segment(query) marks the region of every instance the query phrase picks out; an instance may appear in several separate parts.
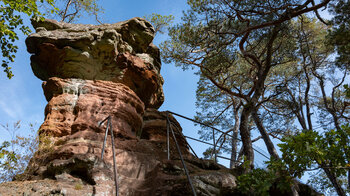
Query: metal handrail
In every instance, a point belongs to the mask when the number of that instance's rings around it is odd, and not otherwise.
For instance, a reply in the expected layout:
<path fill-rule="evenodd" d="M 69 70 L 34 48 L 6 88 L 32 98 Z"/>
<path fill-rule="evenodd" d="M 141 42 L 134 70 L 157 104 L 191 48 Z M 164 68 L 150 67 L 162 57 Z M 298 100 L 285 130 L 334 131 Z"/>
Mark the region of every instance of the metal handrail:
<path fill-rule="evenodd" d="M 209 145 L 213 146 L 213 144 L 197 139 L 192 137 L 187 136 L 183 136 L 186 138 L 199 142 Z M 228 160 L 233 161 L 237 163 L 244 163 L 239 161 L 238 161 L 225 157 L 217 155 L 217 157 Z M 222 148 L 226 150 L 232 150 L 224 147 L 223 147 Z"/>
<path fill-rule="evenodd" d="M 117 169 L 116 162 L 115 151 L 114 138 L 113 129 L 111 121 L 111 116 L 109 116 L 102 121 L 98 123 L 99 128 L 107 119 L 107 126 L 106 128 L 104 140 L 102 148 L 101 156 L 102 162 L 103 160 L 104 151 L 105 147 L 108 133 L 108 130 L 110 130 L 111 138 L 112 147 L 113 159 L 114 177 L 116 193 L 116 196 L 119 196 L 118 186 L 117 177 Z"/>
<path fill-rule="evenodd" d="M 170 159 L 170 130 L 171 132 L 178 152 L 188 180 L 192 190 L 194 196 L 197 196 L 196 192 L 193 185 L 186 166 L 179 146 L 174 132 L 171 126 L 172 124 L 168 118 L 169 113 L 196 123 L 210 128 L 213 130 L 213 144 L 197 139 L 188 136 L 184 136 L 180 131 L 180 135 L 185 138 L 191 139 L 206 144 L 215 146 L 213 152 L 215 155 L 214 159 L 217 163 L 217 157 L 233 161 L 232 159 L 217 155 L 216 150 L 216 146 L 218 142 L 215 141 L 215 131 L 222 133 L 231 137 L 234 137 L 227 133 L 220 130 L 214 127 L 198 121 L 184 116 L 170 111 L 166 111 L 167 123 L 167 156 L 169 161 Z M 101 156 L 102 162 L 108 133 L 110 129 L 112 148 L 113 157 L 114 177 L 116 192 L 116 196 L 119 196 L 117 177 L 118 176 L 117 169 L 115 153 L 115 149 L 113 129 L 111 121 L 111 116 L 109 116 L 97 124 L 99 128 L 107 120 L 107 124 L 102 149 Z M 195 152 L 188 142 L 185 140 L 187 147 L 189 147 L 195 156 L 198 158 L 197 154 Z M 267 156 L 254 148 L 252 149 L 257 152 L 266 158 L 269 159 Z M 237 138 L 237 140 L 242 141 L 241 139 Z M 227 148 L 222 147 L 225 149 Z"/>
<path fill-rule="evenodd" d="M 190 118 L 176 113 L 175 112 L 167 111 L 165 112 L 170 113 L 177 116 L 193 122 L 201 125 L 204 126 L 208 127 L 214 130 L 224 134 L 225 135 L 229 135 L 227 136 L 232 137 L 234 136 L 230 135 L 229 134 L 214 127 L 201 122 Z M 263 153 L 253 147 L 252 147 L 254 151 L 255 151 L 264 157 L 268 159 L 270 158 Z M 219 142 L 214 143 L 214 150 L 216 146 L 216 144 Z M 239 141 L 243 141 L 241 139 L 237 138 L 235 138 Z M 215 150 L 214 153 L 216 153 Z"/>
<path fill-rule="evenodd" d="M 192 147 L 191 146 L 187 141 L 188 140 L 184 140 L 186 143 L 187 147 L 189 147 L 189 148 L 195 156 L 197 158 L 199 158 Z M 183 133 L 182 132 L 178 132 L 178 134 L 180 134 L 182 138 L 185 138 L 187 136 L 183 135 Z M 170 122 L 170 127 L 172 125 L 171 121 L 168 122 Z M 169 123 L 167 123 L 167 127 L 168 125 Z M 168 135 L 167 138 L 169 138 Z M 168 159 L 169 161 L 169 158 Z"/>
<path fill-rule="evenodd" d="M 199 142 L 209 145 L 214 146 L 212 143 L 206 142 L 192 137 L 188 136 L 183 136 L 186 138 Z M 223 146 L 222 149 L 228 150 L 232 150 L 230 149 L 229 149 Z"/>
<path fill-rule="evenodd" d="M 169 129 L 172 133 L 172 135 L 178 152 L 183 166 L 189 183 L 190 185 L 194 196 L 197 196 L 196 192 L 193 185 L 188 171 L 185 163 L 179 146 L 177 142 L 175 134 L 171 126 L 170 119 L 169 121 L 168 112 L 166 116 L 167 118 L 167 133 L 169 133 Z M 168 158 L 170 157 L 169 142 L 168 143 Z M 166 140 L 169 141 L 169 138 Z M 166 135 L 169 136 L 169 134 Z"/>

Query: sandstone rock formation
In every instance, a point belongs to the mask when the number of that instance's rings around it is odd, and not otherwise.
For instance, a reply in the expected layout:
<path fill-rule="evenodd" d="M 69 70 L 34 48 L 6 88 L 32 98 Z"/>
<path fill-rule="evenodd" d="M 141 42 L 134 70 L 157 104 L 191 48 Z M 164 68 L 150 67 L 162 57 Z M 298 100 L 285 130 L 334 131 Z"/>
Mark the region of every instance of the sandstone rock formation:
<path fill-rule="evenodd" d="M 48 102 L 45 111 L 45 120 L 40 129 L 40 148 L 30 162 L 25 174 L 17 177 L 17 181 L 5 183 L 0 186 L 0 195 L 115 195 L 113 172 L 113 159 L 111 147 L 111 140 L 108 136 L 104 160 L 100 158 L 106 125 L 99 127 L 98 122 L 111 115 L 116 155 L 119 190 L 120 195 L 191 195 L 191 189 L 187 180 L 173 141 L 170 142 L 171 160 L 167 160 L 166 131 L 167 114 L 157 110 L 164 101 L 162 86 L 163 80 L 160 74 L 161 65 L 158 48 L 152 44 L 154 30 L 150 23 L 141 18 L 134 18 L 127 21 L 114 24 L 95 25 L 81 25 L 62 23 L 52 20 L 33 22 L 36 32 L 28 37 L 26 41 L 28 52 L 32 53 L 31 64 L 34 74 L 43 81 L 44 94 Z M 174 117 L 169 117 L 198 195 L 222 195 L 236 186 L 234 176 L 225 168 L 212 162 L 197 159 L 190 153 L 185 139 L 181 133 L 181 127 Z"/>
<path fill-rule="evenodd" d="M 31 64 L 34 74 L 42 80 L 47 81 L 50 77 L 69 78 L 77 78 L 87 80 L 101 80 L 124 84 L 134 91 L 144 103 L 146 107 L 158 108 L 164 102 L 164 97 L 162 89 L 163 79 L 160 74 L 161 67 L 159 49 L 152 42 L 154 35 L 154 30 L 150 23 L 140 18 L 134 18 L 128 21 L 112 24 L 96 25 L 81 25 L 65 23 L 60 23 L 54 20 L 47 20 L 40 22 L 33 22 L 33 25 L 37 32 L 29 36 L 26 41 L 28 52 L 32 54 L 31 60 Z"/>

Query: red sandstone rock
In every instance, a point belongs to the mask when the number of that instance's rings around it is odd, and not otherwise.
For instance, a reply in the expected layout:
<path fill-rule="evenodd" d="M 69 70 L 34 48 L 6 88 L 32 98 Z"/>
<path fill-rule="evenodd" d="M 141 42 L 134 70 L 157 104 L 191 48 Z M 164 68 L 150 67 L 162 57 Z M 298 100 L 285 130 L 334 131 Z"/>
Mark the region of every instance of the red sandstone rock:
<path fill-rule="evenodd" d="M 49 102 L 45 110 L 46 117 L 44 124 L 40 127 L 41 132 L 44 132 L 56 137 L 60 137 L 73 134 L 77 132 L 91 129 L 94 130 L 98 129 L 97 125 L 98 121 L 110 115 L 113 117 L 113 126 L 121 130 L 117 134 L 123 135 L 123 137 L 135 137 L 135 132 L 140 130 L 142 126 L 142 117 L 144 109 L 144 104 L 132 90 L 126 86 L 120 83 L 116 83 L 108 81 L 96 81 L 76 79 L 62 79 L 53 77 L 43 84 L 45 95 Z"/>
<path fill-rule="evenodd" d="M 77 25 L 49 20 L 35 23 L 36 33 L 30 35 L 26 40 L 28 51 L 33 54 L 31 58 L 31 64 L 34 74 L 39 78 L 45 81 L 51 77 L 68 78 L 76 78 L 90 80 L 100 80 L 111 81 L 125 84 L 133 90 L 141 99 L 144 103 L 146 107 L 159 108 L 164 100 L 163 90 L 162 89 L 163 79 L 159 72 L 161 66 L 159 49 L 152 42 L 154 35 L 154 30 L 150 23 L 141 18 L 134 18 L 127 21 L 113 24 L 93 25 Z"/>
<path fill-rule="evenodd" d="M 113 129 L 117 163 L 119 191 L 121 196 L 188 195 L 192 194 L 173 139 L 170 140 L 170 150 L 171 160 L 167 160 L 167 114 L 156 110 L 164 100 L 162 88 L 163 80 L 159 73 L 160 69 L 159 49 L 151 43 L 155 32 L 150 23 L 139 17 L 124 22 L 107 25 L 74 25 L 50 20 L 34 23 L 37 33 L 30 35 L 26 41 L 29 52 L 33 54 L 31 64 L 34 74 L 44 81 L 43 86 L 45 96 L 48 102 L 45 111 L 45 120 L 40 129 L 40 147 L 31 160 L 25 173 L 12 182 L 0 184 L 0 195 L 115 195 L 113 168 L 112 140 L 108 135 L 103 161 L 101 155 L 106 125 L 98 126 L 98 122 L 110 116 Z M 190 153 L 180 125 L 173 116 L 169 115 L 172 127 L 198 195 L 220 195 L 224 189 L 231 189 L 236 186 L 234 176 L 225 168 L 212 162 L 197 159 Z"/>
<path fill-rule="evenodd" d="M 143 116 L 143 126 L 141 138 L 144 139 L 164 145 L 164 150 L 165 148 L 165 143 L 167 140 L 167 112 L 159 112 L 158 110 L 154 109 L 147 109 L 144 115 Z M 186 139 L 184 137 L 182 133 L 182 129 L 180 125 L 174 117 L 170 114 L 169 113 L 168 117 L 171 123 L 171 126 L 176 135 L 177 141 L 182 150 L 184 156 L 189 156 L 190 154 L 189 149 L 187 145 Z M 170 142 L 174 145 L 171 145 L 173 149 L 172 150 L 172 154 L 177 154 L 177 151 L 174 143 L 173 142 L 172 136 L 171 132 L 169 132 L 170 136 Z"/>

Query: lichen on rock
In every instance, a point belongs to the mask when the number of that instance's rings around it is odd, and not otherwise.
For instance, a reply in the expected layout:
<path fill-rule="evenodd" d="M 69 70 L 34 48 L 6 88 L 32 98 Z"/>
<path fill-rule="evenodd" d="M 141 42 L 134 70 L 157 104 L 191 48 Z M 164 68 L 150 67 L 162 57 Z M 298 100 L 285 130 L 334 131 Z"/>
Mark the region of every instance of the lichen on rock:
<path fill-rule="evenodd" d="M 31 64 L 34 74 L 42 80 L 47 81 L 50 77 L 69 78 L 78 78 L 86 80 L 101 80 L 122 83 L 131 88 L 141 99 L 144 103 L 146 107 L 155 108 L 159 108 L 164 100 L 163 90 L 162 89 L 163 79 L 160 73 L 161 66 L 159 49 L 152 42 L 154 35 L 154 30 L 151 24 L 142 18 L 134 18 L 123 22 L 113 24 L 93 25 L 81 25 L 58 22 L 54 20 L 33 21 L 33 25 L 37 32 L 30 35 L 26 40 L 27 48 L 29 53 L 33 54 L 31 58 Z"/>

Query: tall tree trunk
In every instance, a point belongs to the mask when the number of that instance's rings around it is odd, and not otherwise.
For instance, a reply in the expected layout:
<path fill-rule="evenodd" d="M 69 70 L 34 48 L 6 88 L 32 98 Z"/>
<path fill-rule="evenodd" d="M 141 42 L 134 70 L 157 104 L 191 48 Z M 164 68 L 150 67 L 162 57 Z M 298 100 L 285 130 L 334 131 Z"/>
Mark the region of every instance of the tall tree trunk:
<path fill-rule="evenodd" d="M 309 93 L 311 85 L 310 83 L 309 72 L 308 74 L 307 69 L 304 65 L 304 71 L 306 79 L 307 85 L 307 86 L 305 90 L 305 94 L 304 99 L 306 110 L 308 126 L 308 130 L 312 130 L 313 129 L 311 115 L 312 115 L 310 109 L 309 97 Z M 300 104 L 302 104 L 301 102 Z"/>
<path fill-rule="evenodd" d="M 335 104 L 336 104 L 334 96 L 335 90 L 342 84 L 343 84 L 346 74 L 345 74 L 341 82 L 332 89 L 332 92 L 330 106 L 328 105 L 326 92 L 325 89 L 324 79 L 320 76 L 316 75 L 316 76 L 319 80 L 319 84 L 321 89 L 324 105 L 328 112 L 331 114 L 335 128 L 340 132 L 341 136 L 345 139 L 347 144 L 349 143 L 347 135 L 344 134 L 341 128 L 338 115 L 337 116 L 336 109 Z M 326 169 L 324 169 L 329 179 L 330 179 L 338 194 L 339 195 L 345 194 L 343 189 L 342 188 L 337 182 L 336 177 L 329 171 L 328 171 L 330 175 L 326 172 Z M 350 169 L 348 172 L 348 185 L 350 188 Z M 345 156 L 349 158 L 349 155 L 346 150 L 345 152 Z M 333 180 L 331 178 L 332 176 Z M 349 165 L 349 160 L 348 163 Z"/>
<path fill-rule="evenodd" d="M 250 161 L 249 162 L 250 167 L 244 172 L 250 172 L 254 167 L 254 153 L 252 145 L 251 137 L 251 133 L 249 128 L 248 125 L 249 121 L 249 117 L 251 113 L 251 107 L 252 106 L 248 105 L 252 103 L 248 103 L 248 104 L 244 106 L 242 111 L 240 125 L 240 134 L 243 145 L 243 151 L 245 158 L 246 161 Z"/>
<path fill-rule="evenodd" d="M 259 117 L 257 112 L 257 108 L 254 107 L 252 110 L 252 116 L 255 123 L 264 141 L 268 151 L 271 157 L 272 156 L 275 160 L 279 159 L 279 156 L 266 130 Z"/>
<path fill-rule="evenodd" d="M 336 178 L 332 172 L 327 168 L 323 168 L 323 169 L 325 172 L 327 176 L 330 180 L 333 186 L 336 190 L 337 194 L 340 196 L 346 196 L 346 195 L 343 189 L 339 183 L 338 182 Z"/>
<path fill-rule="evenodd" d="M 239 118 L 239 114 L 238 112 L 239 108 L 235 108 L 234 106 L 234 115 L 235 123 L 233 129 L 232 140 L 232 144 L 231 149 L 232 147 L 231 154 L 230 167 L 231 169 L 237 166 L 237 150 L 238 138 L 238 134 L 240 123 Z"/>
<path fill-rule="evenodd" d="M 276 160 L 280 159 L 278 154 L 269 136 L 258 115 L 256 106 L 252 110 L 252 116 L 255 123 L 265 143 L 270 155 L 271 156 Z M 291 187 L 292 195 L 295 196 L 299 196 L 299 194 L 295 185 L 293 184 Z"/>
<path fill-rule="evenodd" d="M 271 33 L 271 36 L 266 46 L 267 50 L 266 51 L 266 59 L 264 65 L 260 62 L 256 62 L 256 66 L 258 67 L 256 78 L 257 78 L 254 82 L 253 92 L 251 99 L 244 106 L 242 111 L 240 129 L 240 133 L 243 145 L 244 150 L 244 154 L 247 160 L 250 161 L 250 169 L 254 169 L 254 152 L 252 147 L 251 134 L 248 128 L 249 117 L 250 117 L 253 107 L 255 107 L 259 100 L 264 90 L 265 81 L 270 70 L 272 66 L 273 44 L 277 36 L 280 29 L 280 25 L 275 25 Z M 243 55 L 245 51 L 243 48 L 244 43 L 249 35 L 249 31 L 242 39 L 239 45 Z M 251 170 L 247 169 L 249 170 L 244 172 L 248 172 Z"/>

